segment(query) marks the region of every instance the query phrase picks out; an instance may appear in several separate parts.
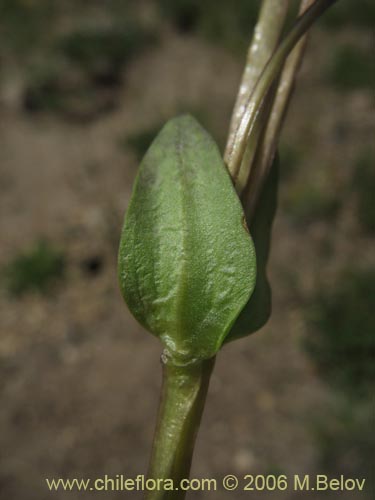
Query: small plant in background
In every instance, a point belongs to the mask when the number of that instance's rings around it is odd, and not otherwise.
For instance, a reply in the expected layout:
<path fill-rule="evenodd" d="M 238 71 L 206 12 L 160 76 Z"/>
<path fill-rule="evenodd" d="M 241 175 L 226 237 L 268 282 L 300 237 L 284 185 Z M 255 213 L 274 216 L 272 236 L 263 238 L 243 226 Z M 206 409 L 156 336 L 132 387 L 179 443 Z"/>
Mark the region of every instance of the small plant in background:
<path fill-rule="evenodd" d="M 46 62 L 40 65 L 32 67 L 29 71 L 27 88 L 25 90 L 23 98 L 23 104 L 25 109 L 30 112 L 39 111 L 51 111 L 58 112 L 64 110 L 66 106 L 67 92 L 64 92 L 64 86 L 62 76 L 63 73 L 61 64 L 54 62 Z"/>
<path fill-rule="evenodd" d="M 369 235 L 375 235 L 375 201 L 374 197 L 375 187 L 375 172 L 373 166 L 373 151 L 370 149 L 363 152 L 357 161 L 354 174 L 353 185 L 356 192 L 356 198 L 357 214 L 359 222 L 363 230 Z"/>
<path fill-rule="evenodd" d="M 118 264 L 119 284 L 124 298 L 135 318 L 162 342 L 163 388 L 149 474 L 150 478 L 165 481 L 164 488 L 146 493 L 147 500 L 184 499 L 185 491 L 173 488 L 189 474 L 195 440 L 203 410 L 210 377 L 216 356 L 223 344 L 259 330 L 269 318 L 271 307 L 271 294 L 266 272 L 272 223 L 275 214 L 278 179 L 277 147 L 280 133 L 291 94 L 297 70 L 303 55 L 307 30 L 325 10 L 333 4 L 333 0 L 302 0 L 300 8 L 300 15 L 287 33 L 283 35 L 289 11 L 287 2 L 263 0 L 261 10 L 232 116 L 224 158 L 212 138 L 192 116 L 177 117 L 167 123 L 150 146 L 142 161 L 125 218 L 120 244 Z"/>
<path fill-rule="evenodd" d="M 374 66 L 371 50 L 347 45 L 339 48 L 332 54 L 330 64 L 328 70 L 328 77 L 331 84 L 338 89 L 345 91 L 360 88 L 364 88 L 373 89 L 375 84 L 375 64 Z"/>
<path fill-rule="evenodd" d="M 143 20 L 134 5 L 125 1 L 110 0 L 103 5 L 92 3 L 74 2 L 68 6 L 56 0 L 3 0 L 0 4 L 1 32 L 0 57 L 17 61 L 16 68 L 16 77 L 22 79 L 21 105 L 28 112 L 49 112 L 60 118 L 81 121 L 88 121 L 111 111 L 115 108 L 119 101 L 121 84 L 125 83 L 128 65 L 147 48 L 157 43 L 157 35 L 153 27 Z M 13 79 L 11 75 L 1 74 L 2 80 Z M 73 26 L 65 20 L 70 17 L 74 20 Z"/>
<path fill-rule="evenodd" d="M 42 240 L 37 243 L 29 250 L 14 257 L 5 268 L 3 272 L 5 287 L 12 295 L 20 295 L 26 292 L 33 291 L 44 293 L 48 291 L 52 285 L 58 281 L 64 275 L 65 260 L 62 252 L 58 250 L 47 241 Z"/>
<path fill-rule="evenodd" d="M 1 33 L 2 43 L 8 45 L 20 55 L 20 54 L 29 52 L 30 47 L 37 45 L 41 45 L 41 42 L 47 38 L 49 34 L 49 29 L 55 24 L 58 2 L 55 0 L 40 0 L 36 1 L 20 0 L 1 0 L 0 5 Z M 46 30 L 46 25 L 50 28 Z"/>
<path fill-rule="evenodd" d="M 283 164 L 282 179 L 287 180 L 291 179 L 297 171 L 299 166 L 303 160 L 303 155 L 301 151 L 290 144 L 281 144 L 279 148 L 280 158 L 281 163 Z"/>
<path fill-rule="evenodd" d="M 352 2 L 348 1 L 339 3 L 336 8 L 329 11 L 322 21 L 327 26 L 334 29 L 342 28 L 349 24 L 351 26 L 356 26 L 360 30 L 367 27 L 373 28 L 373 21 L 375 17 L 375 3 L 371 0 L 362 0 L 359 9 L 357 2 Z"/>
<path fill-rule="evenodd" d="M 285 209 L 287 213 L 297 225 L 302 225 L 310 223 L 318 219 L 331 219 L 335 217 L 340 206 L 340 202 L 336 192 L 330 192 L 330 186 L 320 186 L 319 183 L 305 180 L 303 181 L 295 182 L 288 190 L 285 201 Z"/>
<path fill-rule="evenodd" d="M 245 49 L 248 42 L 249 32 L 249 27 L 254 26 L 257 18 L 260 4 L 260 0 L 237 0 L 235 9 L 225 0 L 207 0 L 204 2 L 197 0 L 158 0 L 158 2 L 161 12 L 172 24 L 177 31 L 183 34 L 196 33 L 213 42 L 218 43 L 233 50 L 240 50 Z"/>
<path fill-rule="evenodd" d="M 28 81 L 24 94 L 24 107 L 28 112 L 47 111 L 61 114 L 66 117 L 78 119 L 91 119 L 115 107 L 117 96 L 116 91 L 122 82 L 127 65 L 148 46 L 155 42 L 155 36 L 150 32 L 144 29 L 137 22 L 130 25 L 113 25 L 105 27 L 83 28 L 60 36 L 54 43 L 52 48 L 43 61 L 31 64 L 28 73 Z"/>
<path fill-rule="evenodd" d="M 315 434 L 320 450 L 320 468 L 328 474 L 336 475 L 341 474 L 350 477 L 366 478 L 366 490 L 364 498 L 372 500 L 375 483 L 373 473 L 373 459 L 375 447 L 375 438 L 373 430 L 373 406 L 371 402 L 371 395 L 369 395 L 369 404 L 363 404 L 351 399 L 345 400 L 333 414 L 328 416 L 323 421 L 315 423 Z"/>
<path fill-rule="evenodd" d="M 159 131 L 161 127 L 161 124 L 157 124 L 146 128 L 137 132 L 135 132 L 119 140 L 119 144 L 121 148 L 125 149 L 129 149 L 135 154 L 136 158 L 140 161 L 144 155 L 151 144 L 156 135 Z"/>
<path fill-rule="evenodd" d="M 335 408 L 313 421 L 314 431 L 320 453 L 320 466 L 328 473 L 335 474 L 339 473 L 352 477 L 368 477 L 367 491 L 371 491 L 374 486 L 374 480 L 372 472 L 372 464 L 375 445 L 373 429 L 373 390 L 375 379 L 375 369 L 373 360 L 375 349 L 375 323 L 373 309 L 375 298 L 375 268 L 350 269 L 342 271 L 336 282 L 328 290 L 319 288 L 311 299 L 306 315 L 308 331 L 304 344 L 307 353 L 316 367 L 319 375 L 329 386 L 335 399 Z"/>
<path fill-rule="evenodd" d="M 375 299 L 375 269 L 363 269 L 357 270 L 351 269 L 343 272 L 334 287 L 330 290 L 319 290 L 312 299 L 307 319 L 312 331 L 306 340 L 306 348 L 319 369 L 319 373 L 334 386 L 359 397 L 371 390 L 375 380 L 375 366 L 373 362 L 373 354 L 375 350 L 375 318 L 373 312 L 373 306 Z"/>
<path fill-rule="evenodd" d="M 90 79 L 103 85 L 114 85 L 120 82 L 122 69 L 133 59 L 139 54 L 144 47 L 155 41 L 155 37 L 140 27 L 135 24 L 131 24 L 101 28 L 81 29 L 81 30 L 69 33 L 60 39 L 57 44 L 57 49 L 66 59 L 86 73 Z"/>

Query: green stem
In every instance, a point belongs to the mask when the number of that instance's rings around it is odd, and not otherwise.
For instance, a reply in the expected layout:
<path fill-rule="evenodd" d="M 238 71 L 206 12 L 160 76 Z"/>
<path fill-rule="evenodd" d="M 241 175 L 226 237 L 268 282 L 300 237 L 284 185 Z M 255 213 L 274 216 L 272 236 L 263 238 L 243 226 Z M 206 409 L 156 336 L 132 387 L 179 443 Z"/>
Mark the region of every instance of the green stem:
<path fill-rule="evenodd" d="M 268 119 L 267 125 L 260 143 L 254 156 L 254 161 L 246 180 L 247 185 L 242 194 L 242 200 L 248 222 L 252 218 L 256 206 L 264 183 L 267 177 L 274 158 L 280 134 L 294 86 L 297 73 L 305 50 L 307 39 L 307 34 L 305 34 L 296 45 L 287 59 L 281 74 L 271 112 Z M 299 14 L 302 15 L 314 2 L 314 0 L 301 0 Z"/>
<path fill-rule="evenodd" d="M 193 451 L 196 437 L 201 420 L 211 373 L 215 362 L 215 358 L 200 362 L 181 366 L 175 364 L 168 357 L 163 363 L 163 385 L 157 425 L 154 438 L 153 448 L 148 478 L 166 480 L 173 480 L 174 487 L 178 487 L 182 479 L 187 479 L 189 476 Z M 161 490 L 147 491 L 145 500 L 184 500 L 186 492 L 182 490 L 167 491 Z"/>
<path fill-rule="evenodd" d="M 323 14 L 325 10 L 338 0 L 316 0 L 312 5 L 297 21 L 287 36 L 283 40 L 265 68 L 253 92 L 246 105 L 246 110 L 243 115 L 235 136 L 232 149 L 229 151 L 226 159 L 229 171 L 236 185 L 243 157 L 249 137 L 256 125 L 263 99 L 270 88 L 273 82 L 280 72 L 287 57 L 298 41 L 306 32 L 319 16 Z"/>
<path fill-rule="evenodd" d="M 289 5 L 289 0 L 262 0 L 259 16 L 248 51 L 247 58 L 237 96 L 232 115 L 224 158 L 226 162 L 227 156 L 232 149 L 237 129 L 240 123 L 248 101 L 261 74 L 266 64 L 272 55 L 280 39 Z"/>

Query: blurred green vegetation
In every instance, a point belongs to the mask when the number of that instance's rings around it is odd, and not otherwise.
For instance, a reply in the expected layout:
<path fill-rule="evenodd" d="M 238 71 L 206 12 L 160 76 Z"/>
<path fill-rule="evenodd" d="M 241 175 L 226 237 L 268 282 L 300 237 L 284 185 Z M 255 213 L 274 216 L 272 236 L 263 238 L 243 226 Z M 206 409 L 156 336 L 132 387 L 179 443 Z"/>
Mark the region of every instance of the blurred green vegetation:
<path fill-rule="evenodd" d="M 24 104 L 27 109 L 32 111 L 37 110 L 58 110 L 64 106 L 64 92 L 60 87 L 62 83 L 62 73 L 60 65 L 51 61 L 51 62 L 35 65 L 30 68 L 28 74 L 28 82 L 24 97 Z"/>
<path fill-rule="evenodd" d="M 351 27 L 356 26 L 359 28 L 368 28 L 373 29 L 375 21 L 375 4 L 373 0 L 362 0 L 358 2 L 350 0 L 346 0 L 336 3 L 333 8 L 329 9 L 327 13 L 323 17 L 323 24 L 328 27 L 334 29 L 345 27 Z"/>
<path fill-rule="evenodd" d="M 371 400 L 363 403 L 349 399 L 338 404 L 335 410 L 325 418 L 315 423 L 314 432 L 320 454 L 320 468 L 327 474 L 343 474 L 348 477 L 366 478 L 364 493 L 364 498 L 373 499 L 372 493 L 375 485 L 375 479 L 373 473 L 373 460 L 375 449 L 375 434 L 373 430 L 373 406 Z"/>
<path fill-rule="evenodd" d="M 56 33 L 60 32 L 67 20 L 71 26 L 84 26 L 93 21 L 93 26 L 101 23 L 106 26 L 114 23 L 127 24 L 137 24 L 138 18 L 134 14 L 135 1 L 129 0 L 108 0 L 104 2 L 80 0 L 73 2 L 69 0 L 0 0 L 1 37 L 2 43 L 1 49 L 7 49 L 14 50 L 18 56 L 32 52 L 36 48 L 42 49 L 53 43 Z"/>
<path fill-rule="evenodd" d="M 77 121 L 81 121 L 93 119 L 101 114 L 114 108 L 116 96 L 114 92 L 106 92 L 106 87 L 97 86 L 92 84 L 83 74 L 66 69 L 66 65 L 56 66 L 46 62 L 42 65 L 39 65 L 31 68 L 29 72 L 27 84 L 23 96 L 23 105 L 26 110 L 30 112 L 40 112 L 44 111 L 56 113 L 65 118 Z"/>
<path fill-rule="evenodd" d="M 90 18 L 98 18 L 98 14 L 105 21 L 122 21 L 132 25 L 135 18 L 134 13 L 140 9 L 135 0 L 112 0 L 88 2 L 81 0 L 73 3 L 67 0 L 0 0 L 0 18 L 2 22 L 2 40 L 7 46 L 22 52 L 26 52 L 49 39 L 56 30 L 60 21 L 67 13 L 83 24 Z M 259 12 L 260 0 L 236 0 L 235 4 L 222 0 L 157 0 L 149 0 L 149 4 L 155 4 L 159 9 L 161 19 L 168 19 L 179 33 L 196 33 L 203 36 L 207 39 L 233 49 L 240 50 L 246 48 Z M 375 20 L 375 6 L 373 0 L 361 0 L 360 6 L 355 2 L 347 0 L 338 3 L 325 14 L 321 22 L 323 26 L 332 29 L 357 26 L 362 29 L 373 27 Z M 298 1 L 293 0 L 290 15 L 290 21 L 294 17 Z M 74 24 L 79 27 L 79 22 Z"/>
<path fill-rule="evenodd" d="M 343 474 L 349 477 L 366 478 L 366 498 L 372 498 L 371 490 L 374 486 L 374 478 L 372 472 L 372 466 L 375 449 L 375 435 L 373 431 L 373 392 L 375 381 L 375 366 L 374 362 L 375 350 L 375 317 L 373 310 L 375 299 L 375 268 L 361 269 L 350 268 L 343 271 L 334 285 L 328 290 L 317 290 L 308 308 L 306 317 L 310 332 L 304 342 L 304 346 L 317 368 L 319 374 L 333 390 L 332 406 L 325 414 L 312 423 L 320 458 L 320 467 L 328 474 Z"/>
<path fill-rule="evenodd" d="M 73 119 L 91 119 L 101 113 L 114 108 L 117 97 L 114 92 L 114 87 L 120 85 L 126 72 L 127 64 L 137 56 L 147 47 L 156 43 L 158 38 L 151 27 L 145 28 L 135 8 L 136 2 L 121 0 L 108 0 L 105 5 L 95 1 L 89 4 L 83 0 L 73 3 L 67 1 L 47 0 L 0 0 L 1 29 L 0 34 L 0 54 L 10 55 L 19 63 L 18 68 L 23 74 L 24 81 L 23 106 L 28 111 L 51 111 Z"/>
<path fill-rule="evenodd" d="M 58 3 L 56 0 L 0 0 L 1 39 L 3 45 L 19 53 L 29 52 L 30 48 L 33 48 L 47 39 L 48 35 L 56 20 Z"/>
<path fill-rule="evenodd" d="M 29 111 L 49 111 L 58 112 L 75 119 L 90 119 L 105 111 L 112 110 L 116 102 L 116 95 L 112 90 L 121 84 L 126 65 L 147 46 L 155 42 L 155 37 L 135 23 L 131 27 L 112 25 L 105 28 L 85 29 L 69 32 L 56 39 L 41 61 L 35 62 L 28 67 L 27 80 L 24 96 L 24 106 Z"/>
<path fill-rule="evenodd" d="M 4 284 L 9 293 L 17 296 L 29 291 L 36 291 L 42 293 L 46 292 L 57 280 L 63 276 L 65 265 L 65 259 L 63 253 L 45 240 L 41 240 L 28 250 L 14 257 L 3 270 Z"/>
<path fill-rule="evenodd" d="M 160 131 L 164 124 L 164 122 L 160 122 L 160 123 L 152 125 L 149 127 L 129 135 L 123 138 L 120 138 L 119 143 L 120 147 L 124 149 L 130 149 L 135 155 L 139 162 L 143 157 L 152 142 Z"/>
<path fill-rule="evenodd" d="M 207 0 L 203 2 L 199 0 L 156 0 L 160 8 L 162 15 L 166 17 L 180 33 L 196 33 L 214 42 L 236 50 L 243 50 L 247 45 L 257 19 L 261 2 L 257 0 L 237 0 L 235 4 L 222 0 Z M 337 29 L 356 26 L 361 29 L 372 29 L 375 22 L 375 5 L 373 0 L 361 0 L 361 6 L 356 2 L 347 0 L 339 2 L 326 12 L 321 21 L 322 25 L 329 29 Z M 288 19 L 288 26 L 294 21 L 299 4 L 298 0 L 292 0 Z"/>
<path fill-rule="evenodd" d="M 136 23 L 128 24 L 125 25 L 82 29 L 68 33 L 59 39 L 57 43 L 58 50 L 64 55 L 66 59 L 83 70 L 92 78 L 101 83 L 115 83 L 119 81 L 121 69 L 137 55 L 146 46 L 156 41 L 154 35 L 144 29 Z"/>
<path fill-rule="evenodd" d="M 367 50 L 350 45 L 344 45 L 335 50 L 332 55 L 328 67 L 328 81 L 339 90 L 349 90 L 359 88 L 366 88 L 373 89 L 375 85 L 375 65 L 373 51 Z"/>
<path fill-rule="evenodd" d="M 375 235 L 375 187 L 374 150 L 369 148 L 361 153 L 355 166 L 354 177 L 352 185 L 356 191 L 357 203 L 357 212 L 358 220 L 363 230 L 368 234 Z"/>
<path fill-rule="evenodd" d="M 368 269 L 350 269 L 343 271 L 334 287 L 329 290 L 318 290 L 313 298 L 308 310 L 307 319 L 312 331 L 306 340 L 305 347 L 315 363 L 321 375 L 334 387 L 359 397 L 370 393 L 374 386 L 375 378 L 375 366 L 374 362 L 375 348 L 375 317 L 374 313 L 375 293 L 375 268 Z"/>
<path fill-rule="evenodd" d="M 301 151 L 292 144 L 281 143 L 279 148 L 279 152 L 281 168 L 281 175 L 282 180 L 288 180 L 298 171 L 298 167 L 302 165 L 303 157 L 302 151 Z"/>
<path fill-rule="evenodd" d="M 305 224 L 313 222 L 320 219 L 330 219 L 335 217 L 340 207 L 340 201 L 336 192 L 332 189 L 327 189 L 320 185 L 304 180 L 295 182 L 289 186 L 284 202 L 284 207 L 287 214 L 297 224 Z"/>
<path fill-rule="evenodd" d="M 237 0 L 234 4 L 225 0 L 207 0 L 203 2 L 200 0 L 157 0 L 162 14 L 170 20 L 175 28 L 181 33 L 196 33 L 203 36 L 207 39 L 235 50 L 243 50 L 247 45 L 257 19 L 260 4 L 260 0 Z"/>

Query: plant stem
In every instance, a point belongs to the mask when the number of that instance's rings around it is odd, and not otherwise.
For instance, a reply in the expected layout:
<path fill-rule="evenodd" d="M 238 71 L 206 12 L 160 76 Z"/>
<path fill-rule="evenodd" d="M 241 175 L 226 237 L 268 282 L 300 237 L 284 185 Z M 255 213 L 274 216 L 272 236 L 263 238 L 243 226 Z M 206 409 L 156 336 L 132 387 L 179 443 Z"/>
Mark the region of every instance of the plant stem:
<path fill-rule="evenodd" d="M 261 8 L 250 46 L 248 50 L 247 58 L 232 115 L 224 159 L 228 155 L 233 146 L 237 129 L 241 121 L 244 112 L 246 108 L 246 104 L 252 93 L 260 75 L 274 51 L 276 47 L 282 32 L 289 4 L 289 0 L 262 0 Z"/>
<path fill-rule="evenodd" d="M 294 48 L 286 61 L 279 81 L 275 98 L 265 131 L 256 152 L 254 162 L 247 180 L 247 186 L 242 195 L 242 201 L 248 221 L 252 218 L 262 188 L 274 158 L 281 130 L 286 114 L 291 96 L 293 92 L 296 76 L 305 51 L 307 40 L 307 33 L 300 40 Z M 299 15 L 302 15 L 314 2 L 314 0 L 301 0 Z"/>
<path fill-rule="evenodd" d="M 281 43 L 262 73 L 254 90 L 246 105 L 246 110 L 243 115 L 235 135 L 232 149 L 227 153 L 226 158 L 228 168 L 235 183 L 236 184 L 249 136 L 255 127 L 261 105 L 268 90 L 281 71 L 286 58 L 299 40 L 321 14 L 338 0 L 316 0 L 306 12 L 302 16 L 298 18 L 294 26 Z"/>
<path fill-rule="evenodd" d="M 164 480 L 168 479 L 173 480 L 174 487 L 178 487 L 182 479 L 188 479 L 194 446 L 203 411 L 211 373 L 215 362 L 215 358 L 182 366 L 174 364 L 172 359 L 162 357 L 163 363 L 163 384 L 157 424 L 155 434 L 148 478 Z M 147 491 L 145 500 L 184 500 L 186 492 L 180 489 L 175 491 L 165 491 L 161 490 Z"/>

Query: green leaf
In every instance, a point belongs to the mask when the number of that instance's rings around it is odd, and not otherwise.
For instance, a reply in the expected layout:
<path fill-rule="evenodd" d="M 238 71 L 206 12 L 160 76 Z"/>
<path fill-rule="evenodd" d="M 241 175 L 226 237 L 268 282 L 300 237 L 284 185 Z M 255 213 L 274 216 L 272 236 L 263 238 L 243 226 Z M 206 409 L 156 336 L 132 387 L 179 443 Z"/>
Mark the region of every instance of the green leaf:
<path fill-rule="evenodd" d="M 251 295 L 255 284 L 256 266 L 254 247 L 246 225 L 242 208 L 218 149 L 210 135 L 191 116 L 182 116 L 169 121 L 156 138 L 142 161 L 125 219 L 119 250 L 119 281 L 123 296 L 135 318 L 151 332 L 161 339 L 172 358 L 181 363 L 210 358 L 216 354 L 233 323 Z"/>
<path fill-rule="evenodd" d="M 270 247 L 272 226 L 277 206 L 277 196 L 279 177 L 279 162 L 277 156 L 271 168 L 257 204 L 254 215 L 253 222 L 249 225 L 254 242 L 257 259 L 257 272 L 255 288 L 248 302 L 237 319 L 225 340 L 228 342 L 251 334 L 263 327 L 269 319 L 271 312 L 271 290 L 266 273 Z"/>

